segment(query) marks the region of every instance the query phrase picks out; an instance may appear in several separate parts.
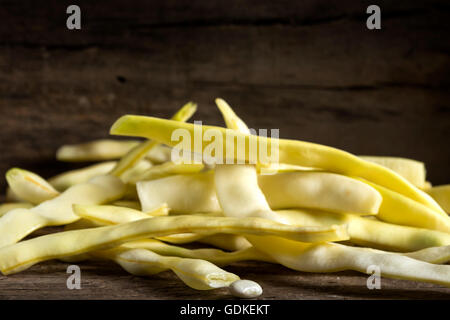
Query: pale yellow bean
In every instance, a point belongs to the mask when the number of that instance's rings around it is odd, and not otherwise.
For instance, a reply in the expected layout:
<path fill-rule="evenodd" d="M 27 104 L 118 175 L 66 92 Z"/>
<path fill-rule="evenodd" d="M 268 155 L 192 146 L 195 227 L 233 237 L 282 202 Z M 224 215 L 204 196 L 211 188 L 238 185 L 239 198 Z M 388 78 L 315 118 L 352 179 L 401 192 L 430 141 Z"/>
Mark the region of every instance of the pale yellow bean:
<path fill-rule="evenodd" d="M 72 212 L 72 206 L 74 203 L 87 204 L 100 204 L 114 201 L 122 196 L 125 190 L 123 183 L 118 178 L 111 176 L 100 176 L 94 178 L 88 182 L 76 185 L 68 189 L 53 199 L 43 202 L 37 206 L 30 209 L 15 209 L 7 213 L 0 218 L 0 247 L 6 246 L 19 241 L 32 232 L 42 227 L 68 224 L 76 221 L 80 218 Z"/>
<path fill-rule="evenodd" d="M 93 178 L 97 176 L 104 175 L 108 173 L 113 169 L 117 162 L 113 161 L 109 161 L 96 164 L 83 168 L 69 171 L 60 174 L 49 179 L 48 182 L 55 188 L 60 192 L 64 191 L 70 187 L 77 184 L 86 182 Z"/>
<path fill-rule="evenodd" d="M 435 186 L 428 189 L 425 191 L 437 201 L 446 212 L 450 214 L 450 185 L 442 185 L 440 186 Z"/>
<path fill-rule="evenodd" d="M 58 191 L 44 179 L 38 175 L 32 172 L 22 169 L 17 168 L 9 169 L 6 175 L 6 179 L 12 191 L 20 200 L 31 203 L 36 205 L 56 197 L 60 194 Z"/>
<path fill-rule="evenodd" d="M 415 186 L 422 189 L 425 185 L 426 179 L 426 171 L 424 163 L 416 160 L 404 158 L 397 157 L 375 156 L 358 156 L 362 159 L 371 162 L 376 163 L 392 170 L 400 175 L 406 179 L 410 182 Z"/>
<path fill-rule="evenodd" d="M 51 259 L 56 259 L 114 247 L 126 242 L 148 238 L 188 232 L 203 234 L 210 234 L 218 232 L 236 234 L 275 235 L 296 240 L 311 241 L 344 240 L 348 239 L 344 226 L 334 226 L 329 228 L 307 227 L 297 227 L 279 224 L 266 219 L 256 218 L 244 218 L 185 216 L 176 216 L 174 217 L 154 217 L 118 225 L 62 232 L 46 235 L 17 243 L 0 248 L 0 271 L 5 275 L 22 271 L 39 262 Z M 84 215 L 85 219 L 88 213 Z"/>

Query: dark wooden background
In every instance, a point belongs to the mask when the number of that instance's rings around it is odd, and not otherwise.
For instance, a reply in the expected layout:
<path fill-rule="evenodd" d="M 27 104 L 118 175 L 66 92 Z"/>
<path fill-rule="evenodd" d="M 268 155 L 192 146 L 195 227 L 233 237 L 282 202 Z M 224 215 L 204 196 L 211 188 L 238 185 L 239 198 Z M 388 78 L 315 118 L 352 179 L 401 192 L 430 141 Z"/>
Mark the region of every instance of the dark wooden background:
<path fill-rule="evenodd" d="M 409 157 L 426 162 L 430 180 L 435 184 L 449 183 L 450 85 L 449 33 L 450 7 L 448 1 L 376 1 L 382 12 L 382 31 L 366 29 L 366 8 L 372 1 L 334 1 L 312 0 L 295 1 L 229 0 L 105 1 L 76 1 L 82 12 L 82 30 L 66 30 L 66 8 L 72 1 L 49 0 L 43 1 L 0 0 L 0 176 L 12 165 L 38 171 L 46 177 L 73 166 L 54 162 L 54 153 L 59 145 L 106 137 L 110 126 L 121 114 L 130 113 L 168 117 L 187 100 L 199 102 L 199 110 L 195 118 L 211 124 L 222 124 L 213 102 L 215 97 L 225 98 L 252 128 L 280 128 L 280 136 L 327 144 L 359 154 L 385 155 Z M 14 283 L 30 286 L 27 275 L 0 279 L 2 297 L 17 297 L 28 290 L 14 290 Z M 412 297 L 407 286 L 388 297 Z M 356 298 L 368 295 L 362 276 Z M 338 275 L 310 278 L 324 285 Z M 431 297 L 429 285 L 407 284 L 418 292 L 423 288 Z M 333 297 L 333 291 L 311 291 L 317 297 Z M 352 289 L 345 289 L 338 283 L 342 296 L 355 297 Z M 288 290 L 282 286 L 277 292 L 283 297 Z M 99 297 L 107 297 L 112 290 L 103 290 Z M 0 179 L 0 190 L 5 191 L 5 180 Z M 38 277 L 46 278 L 37 266 Z M 394 289 L 401 282 L 391 282 Z"/>

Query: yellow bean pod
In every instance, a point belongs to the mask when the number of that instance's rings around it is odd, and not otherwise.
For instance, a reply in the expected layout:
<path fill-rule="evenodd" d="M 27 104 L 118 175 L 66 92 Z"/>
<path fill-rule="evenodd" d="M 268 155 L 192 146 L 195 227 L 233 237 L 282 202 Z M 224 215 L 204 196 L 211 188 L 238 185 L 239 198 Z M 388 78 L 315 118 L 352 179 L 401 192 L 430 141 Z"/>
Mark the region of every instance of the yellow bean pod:
<path fill-rule="evenodd" d="M 211 237 L 220 236 L 223 240 L 218 247 L 232 252 L 211 248 L 199 249 L 188 249 L 183 247 L 172 245 L 156 239 L 147 239 L 128 242 L 120 246 L 126 248 L 135 248 L 146 249 L 165 256 L 174 256 L 186 258 L 201 259 L 209 261 L 217 265 L 222 266 L 228 265 L 237 262 L 251 260 L 257 261 L 274 262 L 271 258 L 263 254 L 251 246 L 247 241 L 245 245 L 238 243 L 233 246 L 233 237 L 246 240 L 241 236 L 237 236 L 230 234 L 215 234 L 210 236 L 206 236 L 205 239 Z M 60 258 L 61 261 L 71 262 L 87 260 L 91 258 L 91 252 L 74 256 Z M 82 229 L 87 226 L 78 222 L 87 221 L 83 219 L 67 226 L 73 228 L 77 223 Z M 166 237 L 157 237 L 161 240 Z"/>
<path fill-rule="evenodd" d="M 438 186 L 432 187 L 426 190 L 427 193 L 436 200 L 447 213 L 450 213 L 450 185 L 440 185 L 442 186 Z"/>
<path fill-rule="evenodd" d="M 145 157 L 150 161 L 155 164 L 160 164 L 171 160 L 171 150 L 168 146 L 162 145 L 161 144 L 155 147 L 154 147 L 147 153 Z"/>
<path fill-rule="evenodd" d="M 433 201 L 426 197 L 415 187 L 403 177 L 393 171 L 382 166 L 362 159 L 347 152 L 330 147 L 307 142 L 283 139 L 277 139 L 279 154 L 279 162 L 283 163 L 324 169 L 328 171 L 350 176 L 357 176 L 391 189 L 425 205 L 434 210 L 443 212 L 441 208 Z M 184 129 L 194 138 L 194 129 L 202 135 L 202 152 L 211 143 L 205 137 L 204 133 L 209 129 L 222 137 L 222 141 L 226 141 L 227 132 L 245 141 L 245 153 L 240 160 L 245 161 L 253 158 L 260 162 L 262 161 L 257 152 L 250 154 L 250 144 L 271 150 L 271 139 L 242 133 L 230 132 L 232 129 L 210 126 L 203 126 L 150 117 L 127 115 L 117 120 L 110 130 L 110 134 L 129 136 L 138 136 L 152 139 L 173 147 L 179 145 L 178 141 L 172 140 L 172 133 L 177 129 Z M 194 139 L 190 140 L 190 150 L 194 150 Z M 237 160 L 239 154 L 236 149 L 233 157 Z M 226 154 L 226 143 L 224 143 L 222 153 Z"/>
<path fill-rule="evenodd" d="M 422 189 L 424 191 L 426 191 L 433 187 L 432 183 L 429 181 L 425 181 L 425 183 Z"/>
<path fill-rule="evenodd" d="M 250 245 L 249 247 L 231 252 L 227 252 L 216 249 L 189 249 L 177 246 L 167 244 L 163 242 L 153 239 L 145 239 L 141 240 L 128 242 L 120 246 L 121 248 L 138 249 L 146 249 L 164 256 L 173 256 L 185 258 L 200 259 L 206 260 L 219 266 L 224 266 L 243 261 L 260 261 L 274 263 L 274 259 L 264 254 Z M 402 253 L 400 255 L 412 258 L 418 260 L 434 264 L 444 264 L 450 262 L 450 246 L 440 246 L 438 247 L 432 247 L 412 252 Z M 89 259 L 94 255 L 91 253 L 89 254 L 83 254 L 62 259 L 67 262 L 78 262 Z M 390 253 L 373 249 L 368 249 L 373 252 L 377 252 L 383 254 L 388 254 Z"/>
<path fill-rule="evenodd" d="M 73 209 L 74 213 L 80 217 L 94 222 L 99 225 L 105 226 L 126 223 L 139 220 L 146 219 L 153 216 L 167 216 L 169 210 L 167 205 L 163 204 L 160 206 L 147 213 L 132 209 L 123 207 L 106 205 L 82 205 L 74 204 Z"/>
<path fill-rule="evenodd" d="M 120 175 L 121 180 L 125 183 L 129 184 L 131 181 L 135 181 L 139 179 L 139 177 L 143 175 L 142 174 L 150 169 L 153 165 L 151 162 L 145 159 L 141 159 L 141 160 L 137 162 L 137 163 L 130 167 Z"/>
<path fill-rule="evenodd" d="M 191 164 L 175 163 L 170 161 L 150 168 L 144 172 L 140 176 L 136 176 L 136 179 L 128 182 L 136 184 L 139 181 L 154 180 L 173 175 L 198 173 L 206 168 L 203 164 L 194 164 L 196 163 Z"/>
<path fill-rule="evenodd" d="M 234 183 L 237 178 L 240 181 L 257 181 L 257 172 L 254 165 L 217 165 L 215 169 L 214 180 L 218 199 L 232 198 L 234 203 L 220 202 L 220 204 L 225 216 L 240 217 L 246 217 L 257 216 L 261 217 L 282 223 L 287 223 L 284 219 L 273 211 L 266 200 L 265 196 L 259 188 L 251 188 L 251 185 L 241 184 Z"/>
<path fill-rule="evenodd" d="M 56 189 L 61 192 L 77 184 L 84 183 L 97 176 L 105 175 L 113 169 L 117 162 L 115 161 L 108 161 L 97 164 L 92 165 L 84 168 L 73 170 L 68 171 L 60 174 L 49 179 L 48 178 L 48 182 Z"/>
<path fill-rule="evenodd" d="M 404 252 L 410 252 L 425 249 L 423 248 L 446 246 L 450 245 L 450 234 L 443 232 L 421 228 L 412 227 L 387 223 L 379 220 L 373 217 L 363 217 L 352 214 L 344 213 L 331 212 L 309 209 L 291 209 L 287 210 L 278 210 L 274 212 L 288 224 L 302 226 L 323 226 L 340 225 L 344 224 L 348 225 L 349 241 L 359 245 L 386 250 Z M 216 216 L 223 216 L 223 213 L 217 213 Z"/>
<path fill-rule="evenodd" d="M 189 230 L 203 223 L 208 227 L 212 227 L 216 224 L 215 230 L 210 230 L 204 231 L 200 226 L 198 235 L 209 235 L 217 233 L 225 233 L 238 234 L 234 231 L 230 232 L 226 228 L 244 228 L 248 225 L 251 230 L 255 229 L 258 224 L 260 224 L 263 232 L 278 232 L 282 236 L 295 239 L 302 239 L 307 242 L 328 241 L 322 239 L 332 239 L 347 240 L 346 225 L 332 225 L 324 227 L 314 227 L 310 228 L 306 226 L 297 227 L 297 235 L 290 234 L 293 229 L 289 229 L 289 226 L 276 223 L 269 220 L 258 218 L 252 218 L 239 220 L 227 217 L 199 215 L 159 216 L 156 215 L 154 219 L 157 219 L 155 223 L 166 224 L 173 223 L 176 227 L 181 229 L 184 222 L 188 231 L 174 232 L 169 232 L 169 235 L 191 233 L 197 233 Z M 147 219 L 149 215 L 140 212 L 132 209 L 117 207 L 103 206 L 73 205 L 74 212 L 82 218 L 87 219 L 99 224 L 110 225 L 128 223 L 134 221 Z M 160 207 L 155 209 L 154 212 L 164 211 L 168 209 L 165 204 Z M 219 229 L 219 225 L 223 225 L 224 230 Z M 286 230 L 286 235 L 283 235 L 284 230 Z"/>
<path fill-rule="evenodd" d="M 121 176 L 128 170 L 133 167 L 148 154 L 151 150 L 160 144 L 156 141 L 148 140 L 132 148 L 119 162 L 116 166 L 111 172 L 111 174 L 117 176 Z M 190 101 L 179 110 L 175 114 L 172 118 L 173 121 L 177 121 L 184 122 L 188 120 L 195 112 L 198 106 Z"/>
<path fill-rule="evenodd" d="M 274 262 L 271 258 L 258 251 L 254 247 L 250 247 L 230 252 L 227 252 L 222 250 L 209 248 L 195 249 L 189 249 L 168 244 L 158 240 L 151 239 L 134 241 L 123 244 L 121 247 L 137 249 L 146 249 L 164 256 L 173 256 L 185 258 L 199 259 L 206 260 L 219 266 L 224 266 L 243 261 L 255 261 Z"/>
<path fill-rule="evenodd" d="M 86 218 L 79 221 L 83 223 L 68 225 L 68 230 L 72 230 L 80 228 L 93 227 L 83 221 L 87 222 L 92 221 L 93 226 L 104 226 L 130 222 L 147 218 L 150 216 L 159 216 L 168 214 L 168 208 L 165 203 L 159 207 L 149 212 L 145 213 L 129 208 L 120 208 L 112 206 L 74 206 L 74 212 L 80 216 Z M 223 234 L 219 233 L 205 236 L 205 234 L 185 233 L 174 234 L 157 238 L 163 241 L 175 244 L 183 244 L 197 241 L 228 250 L 233 251 L 239 250 L 251 246 L 245 238 L 241 236 L 230 234 Z"/>
<path fill-rule="evenodd" d="M 175 244 L 182 244 L 191 243 L 199 240 L 205 237 L 205 235 L 192 233 L 182 233 L 180 234 L 175 234 L 162 237 L 157 237 L 157 239 L 170 243 Z"/>
<path fill-rule="evenodd" d="M 377 190 L 382 195 L 383 199 L 377 217 L 380 220 L 396 224 L 406 225 L 421 228 L 425 228 L 450 233 L 450 217 L 446 214 L 439 213 L 398 193 L 378 185 L 365 181 L 371 186 Z"/>
<path fill-rule="evenodd" d="M 271 208 L 293 208 L 298 207 L 313 208 L 366 215 L 374 215 L 378 213 L 382 200 L 381 195 L 373 188 L 348 177 L 336 174 L 324 172 L 290 172 L 271 175 L 262 175 L 258 176 L 258 183 L 266 197 Z"/>
<path fill-rule="evenodd" d="M 185 244 L 189 243 L 196 242 L 207 244 L 222 249 L 230 251 L 235 251 L 251 247 L 251 244 L 243 236 L 231 234 L 222 234 L 221 232 L 209 235 L 190 233 L 175 234 L 161 237 L 154 238 L 162 241 L 173 244 Z"/>
<path fill-rule="evenodd" d="M 39 262 L 51 259 L 57 259 L 69 256 L 73 256 L 88 252 L 111 248 L 130 241 L 173 234 L 190 232 L 201 234 L 226 233 L 237 234 L 274 235 L 304 242 L 348 240 L 348 236 L 345 230 L 345 226 L 334 226 L 325 228 L 315 227 L 299 227 L 280 224 L 266 219 L 253 218 L 208 217 L 194 216 L 177 216 L 173 217 L 154 217 L 118 225 L 61 232 L 42 236 L 27 240 L 0 248 L 0 271 L 5 275 L 22 271 Z M 83 215 L 86 219 L 88 213 Z"/>
<path fill-rule="evenodd" d="M 37 206 L 30 209 L 15 209 L 7 213 L 0 218 L 0 247 L 6 246 L 19 241 L 32 232 L 42 227 L 68 224 L 76 221 L 80 218 L 72 212 L 72 206 L 74 203 L 87 204 L 100 204 L 113 201 L 121 197 L 125 190 L 123 183 L 118 178 L 111 176 L 102 176 L 94 178 L 86 183 L 76 185 L 68 189 L 53 199 L 43 202 Z"/>
<path fill-rule="evenodd" d="M 152 216 L 167 216 L 169 212 L 169 207 L 165 204 L 163 204 L 146 213 L 130 208 L 115 206 L 86 206 L 74 205 L 73 210 L 78 215 L 84 220 L 92 221 L 96 226 L 105 226 L 125 223 L 148 218 Z M 162 237 L 158 237 L 158 239 L 171 243 L 181 244 L 193 242 L 205 237 L 203 234 L 184 233 L 182 234 L 175 234 Z"/>
<path fill-rule="evenodd" d="M 322 172 L 291 172 L 268 175 L 258 175 L 258 181 L 259 185 L 271 208 L 275 210 L 293 208 L 309 207 L 318 209 L 345 212 L 350 212 L 367 215 L 376 214 L 380 206 L 382 198 L 378 191 L 362 182 L 340 175 Z M 184 213 L 197 212 L 221 212 L 214 185 L 214 175 L 211 171 L 197 174 L 183 175 L 175 175 L 165 178 L 148 181 L 141 181 L 136 184 L 138 195 L 144 211 L 166 202 L 173 212 Z M 234 175 L 225 166 L 223 174 L 223 179 L 235 179 Z M 250 170 L 238 174 L 256 174 Z M 246 201 L 244 200 L 242 205 L 246 205 Z"/>
<path fill-rule="evenodd" d="M 38 175 L 32 172 L 18 168 L 14 168 L 9 170 L 6 174 L 6 179 L 12 191 L 20 200 L 34 204 L 39 204 L 44 201 L 52 199 L 59 195 L 58 191 L 44 179 Z"/>
<path fill-rule="evenodd" d="M 236 114 L 226 101 L 220 98 L 215 98 L 215 102 L 224 119 L 227 128 L 233 129 L 245 134 L 250 134 L 250 131 L 248 127 L 245 122 L 236 115 Z"/>
<path fill-rule="evenodd" d="M 115 206 L 128 208 L 136 210 L 141 211 L 141 207 L 139 202 L 138 201 L 126 200 L 120 200 L 112 203 L 111 204 L 111 205 Z"/>
<path fill-rule="evenodd" d="M 373 219 L 369 219 L 351 214 L 326 212 L 314 210 L 285 210 L 276 212 L 292 225 L 309 225 L 324 226 L 338 224 L 347 224 L 350 241 L 359 245 L 393 251 L 409 252 L 419 250 L 430 247 L 446 246 L 450 245 L 450 233 L 442 232 L 427 229 L 404 226 L 387 223 Z"/>
<path fill-rule="evenodd" d="M 188 258 L 204 259 L 220 266 L 225 266 L 234 263 L 244 261 L 261 261 L 275 263 L 274 259 L 251 246 L 230 252 L 214 249 L 188 249 L 167 244 L 163 242 L 153 239 L 147 239 L 129 242 L 121 246 L 131 248 L 141 248 L 153 251 L 161 255 L 176 256 Z M 450 262 L 450 246 L 437 246 L 400 254 L 400 255 L 426 262 L 436 264 L 444 264 Z M 373 249 L 372 251 L 384 254 L 390 253 Z"/>
<path fill-rule="evenodd" d="M 197 240 L 198 242 L 210 245 L 225 250 L 232 251 L 236 251 L 246 249 L 251 247 L 251 245 L 245 237 L 240 235 L 235 235 L 218 233 L 203 237 Z"/>
<path fill-rule="evenodd" d="M 157 206 L 163 203 L 167 203 L 173 213 L 186 213 L 217 212 L 221 212 L 214 187 L 214 175 L 209 171 L 204 173 L 185 175 L 176 175 L 154 180 L 146 181 L 141 181 L 136 184 L 137 191 L 141 205 L 143 211 L 148 211 Z"/>
<path fill-rule="evenodd" d="M 428 282 L 448 286 L 450 286 L 450 266 L 446 265 L 436 265 L 414 259 L 400 254 L 396 254 L 365 248 L 344 246 L 336 243 L 314 244 L 299 246 L 292 242 L 283 244 L 260 237 L 252 237 L 252 243 L 257 242 L 258 248 L 262 245 L 265 249 L 264 253 L 268 254 L 278 262 L 292 269 L 307 272 L 336 272 L 346 270 L 353 270 L 370 274 L 369 266 L 379 266 L 381 273 L 384 277 Z"/>
<path fill-rule="evenodd" d="M 440 246 L 438 247 L 432 247 L 423 249 L 418 251 L 407 253 L 401 254 L 411 258 L 435 264 L 445 264 L 450 262 L 450 246 Z"/>
<path fill-rule="evenodd" d="M 132 274 L 139 276 L 145 276 L 152 275 L 170 269 L 187 285 L 192 288 L 199 290 L 209 290 L 217 288 L 227 287 L 235 281 L 241 279 L 236 275 L 226 271 L 205 260 L 186 258 L 162 256 L 146 249 L 131 249 L 121 247 L 94 253 L 94 256 L 113 260 L 123 267 L 127 271 Z"/>
<path fill-rule="evenodd" d="M 131 149 L 137 146 L 140 142 L 137 140 L 124 140 L 100 139 L 84 143 L 68 145 L 64 145 L 57 150 L 56 157 L 58 161 L 73 162 L 100 161 L 119 159 Z"/>
<path fill-rule="evenodd" d="M 317 172 L 324 171 L 321 169 L 309 167 L 306 167 L 295 165 L 280 163 L 270 163 L 270 164 L 263 166 L 256 166 L 257 168 L 258 174 L 265 174 L 269 173 L 272 174 L 286 172 L 308 171 L 312 171 Z"/>
<path fill-rule="evenodd" d="M 4 215 L 11 210 L 20 208 L 27 209 L 32 208 L 34 205 L 30 203 L 22 202 L 14 202 L 10 203 L 6 203 L 0 204 L 0 217 Z"/>
<path fill-rule="evenodd" d="M 436 264 L 445 264 L 450 262 L 450 246 L 440 246 L 436 247 L 431 247 L 423 249 L 416 251 L 404 253 L 395 253 L 378 250 L 370 248 L 364 248 L 373 253 L 386 254 L 394 254 L 403 256 L 429 263 Z"/>
<path fill-rule="evenodd" d="M 127 212 L 115 210 L 107 212 L 113 213 L 114 212 L 120 214 L 122 217 L 113 217 L 104 210 L 100 210 L 97 212 L 103 211 L 102 214 L 90 217 L 91 220 L 82 218 L 76 222 L 66 225 L 64 231 L 84 229 L 102 226 L 107 226 L 139 220 L 153 216 L 158 216 L 158 214 L 164 215 L 166 211 L 163 205 L 162 207 L 155 210 L 148 214 L 144 215 L 140 212 L 136 214 L 132 212 Z M 207 237 L 209 237 L 204 235 L 191 233 L 184 233 L 180 234 L 176 234 L 154 238 L 173 244 L 182 244 L 194 242 Z M 75 207 L 74 210 L 82 213 L 83 207 Z M 233 235 L 225 235 L 231 237 L 240 237 Z M 210 237 L 216 236 L 214 234 Z M 226 240 L 232 240 L 231 238 Z"/>
<path fill-rule="evenodd" d="M 416 160 L 404 158 L 397 157 L 375 156 L 358 156 L 363 159 L 370 162 L 376 163 L 385 167 L 397 173 L 403 177 L 416 187 L 421 189 L 424 188 L 426 180 L 426 171 L 424 163 Z"/>
<path fill-rule="evenodd" d="M 68 224 L 64 226 L 64 231 L 78 230 L 83 229 L 100 227 L 106 225 L 98 223 L 91 220 L 81 218 L 81 219 L 78 220 L 72 223 Z"/>
<path fill-rule="evenodd" d="M 117 160 L 123 157 L 135 147 L 142 142 L 139 140 L 124 140 L 100 139 L 84 143 L 68 145 L 64 145 L 57 150 L 57 159 L 66 162 L 92 162 Z M 154 163 L 162 163 L 170 160 L 171 151 L 168 147 L 159 145 L 151 149 L 145 156 L 150 161 Z"/>

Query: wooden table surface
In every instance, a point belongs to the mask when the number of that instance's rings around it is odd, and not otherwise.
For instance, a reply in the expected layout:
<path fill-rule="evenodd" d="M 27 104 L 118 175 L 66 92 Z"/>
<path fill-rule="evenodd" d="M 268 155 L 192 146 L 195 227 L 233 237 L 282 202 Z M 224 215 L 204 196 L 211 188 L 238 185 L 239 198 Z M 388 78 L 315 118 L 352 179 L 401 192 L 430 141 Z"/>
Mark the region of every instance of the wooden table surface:
<path fill-rule="evenodd" d="M 69 275 L 65 272 L 69 264 L 60 262 L 47 262 L 35 266 L 24 272 L 6 277 L 0 275 L 0 299 L 155 299 L 234 299 L 228 293 L 228 289 L 217 289 L 210 291 L 200 291 L 189 288 L 183 283 L 171 272 L 166 272 L 150 277 L 138 277 L 130 275 L 124 271 L 118 266 L 111 263 L 87 262 L 79 264 L 81 271 L 81 290 L 67 290 L 66 282 Z M 381 279 L 381 290 L 369 290 L 366 286 L 367 276 L 354 272 L 346 272 L 327 274 L 308 273 L 296 272 L 279 266 L 266 263 L 248 263 L 237 264 L 224 268 L 228 271 L 236 273 L 242 278 L 256 280 L 263 288 L 264 292 L 260 299 L 420 299 L 450 299 L 450 289 L 435 285 L 401 280 Z"/>
<path fill-rule="evenodd" d="M 193 100 L 200 104 L 195 119 L 210 124 L 223 124 L 212 100 L 219 96 L 227 100 L 250 126 L 256 128 L 279 128 L 281 137 L 300 139 L 338 147 L 357 154 L 388 155 L 414 158 L 426 162 L 429 180 L 435 184 L 450 183 L 448 138 L 450 134 L 450 71 L 449 10 L 448 1 L 376 1 L 382 11 L 382 30 L 371 31 L 366 28 L 366 8 L 372 1 L 340 0 L 271 1 L 253 0 L 208 1 L 200 0 L 180 1 L 115 0 L 77 1 L 82 11 L 82 30 L 72 31 L 65 28 L 67 1 L 3 0 L 0 10 L 0 40 L 0 175 L 13 165 L 29 169 L 48 177 L 75 166 L 54 161 L 55 151 L 60 145 L 107 137 L 110 125 L 122 114 L 129 113 L 168 117 L 186 101 Z M 130 276 L 113 264 L 82 263 L 82 290 L 66 289 L 66 263 L 46 262 L 17 275 L 0 278 L 0 299 L 81 299 L 125 299 L 230 298 L 225 291 L 200 292 L 187 288 L 169 272 L 146 279 Z M 382 290 L 367 290 L 366 276 L 351 272 L 323 275 L 294 272 L 271 264 L 249 263 L 227 267 L 243 277 L 259 281 L 264 286 L 264 299 L 376 299 L 380 298 L 449 299 L 449 290 L 435 285 L 382 279 Z M 0 189 L 3 194 L 7 183 L 0 178 Z"/>

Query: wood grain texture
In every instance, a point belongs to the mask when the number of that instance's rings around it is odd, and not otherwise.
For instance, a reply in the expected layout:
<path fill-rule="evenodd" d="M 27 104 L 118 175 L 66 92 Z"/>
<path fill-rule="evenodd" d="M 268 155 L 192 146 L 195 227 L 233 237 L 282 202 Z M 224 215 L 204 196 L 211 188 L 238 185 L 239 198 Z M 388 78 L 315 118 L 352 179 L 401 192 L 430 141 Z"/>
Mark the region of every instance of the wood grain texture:
<path fill-rule="evenodd" d="M 194 119 L 211 124 L 222 124 L 220 116 L 213 103 L 215 96 L 225 98 L 252 128 L 280 128 L 280 136 L 326 144 L 358 154 L 403 156 L 425 161 L 429 179 L 435 184 L 450 183 L 448 138 L 450 134 L 449 1 L 376 1 L 382 9 L 382 30 L 370 31 L 365 28 L 367 1 L 330 1 L 321 0 L 287 1 L 234 0 L 226 1 L 181 0 L 77 1 L 82 11 L 82 31 L 68 31 L 65 26 L 67 1 L 51 0 L 41 2 L 3 0 L 0 7 L 0 36 L 0 176 L 13 165 L 36 171 L 46 177 L 79 165 L 59 163 L 53 159 L 59 145 L 106 137 L 110 126 L 121 114 L 130 113 L 168 117 L 187 100 L 199 102 L 199 110 Z M 0 278 L 0 298 L 143 298 L 155 299 L 178 298 L 227 298 L 225 290 L 208 293 L 189 290 L 169 272 L 150 279 L 129 276 L 118 267 L 107 264 L 83 264 L 83 290 L 66 290 L 66 263 L 48 262 L 17 275 Z M 273 265 L 246 264 L 229 267 L 244 277 L 260 281 L 266 290 L 263 298 L 331 298 L 449 298 L 448 289 L 405 281 L 383 280 L 383 291 L 370 291 L 365 286 L 366 277 L 353 273 L 322 275 L 298 273 Z M 4 192 L 6 182 L 0 178 L 0 192 Z"/>
<path fill-rule="evenodd" d="M 0 130 L 1 159 L 0 174 L 12 166 L 24 166 L 34 170 L 42 168 L 39 162 L 51 160 L 58 145 L 107 136 L 109 127 L 117 117 L 125 113 L 148 114 L 167 117 L 189 99 L 201 103 L 197 118 L 209 123 L 220 124 L 220 117 L 212 101 L 218 95 L 228 100 L 252 127 L 280 128 L 282 136 L 327 144 L 359 154 L 393 155 L 413 158 L 427 162 L 430 181 L 439 185 L 450 181 L 448 138 L 450 132 L 449 85 L 449 43 L 443 35 L 448 33 L 448 8 L 443 0 L 430 3 L 402 1 L 383 2 L 383 30 L 369 32 L 365 27 L 364 3 L 347 2 L 309 1 L 299 3 L 254 1 L 244 4 L 253 10 L 244 10 L 241 0 L 225 5 L 221 1 L 203 2 L 170 1 L 159 3 L 145 1 L 119 2 L 80 2 L 83 14 L 83 27 L 81 31 L 70 31 L 65 28 L 64 2 L 50 0 L 48 6 L 39 6 L 29 1 L 6 1 L 0 12 L 0 17 L 11 27 L 0 30 L 0 109 L 3 115 Z M 54 174 L 67 167 L 51 162 L 43 175 Z"/>
<path fill-rule="evenodd" d="M 200 291 L 189 288 L 183 283 L 171 272 L 165 272 L 151 277 L 138 277 L 130 275 L 124 271 L 118 266 L 111 263 L 87 262 L 79 264 L 81 271 L 81 290 L 67 290 L 66 282 L 69 275 L 66 271 L 69 264 L 60 262 L 47 262 L 35 266 L 22 273 L 5 277 L 0 277 L 0 299 L 149 299 L 153 300 L 172 299 L 234 299 L 229 294 L 227 289 L 217 289 L 210 291 Z M 366 286 L 367 277 L 355 272 L 344 272 L 328 274 L 305 273 L 293 271 L 280 266 L 263 263 L 246 262 L 233 265 L 225 268 L 227 271 L 235 273 L 246 279 L 256 280 L 263 287 L 264 293 L 259 299 L 285 299 L 289 300 L 302 299 L 428 299 L 436 300 L 450 299 L 450 289 L 435 285 L 398 280 L 381 279 L 381 290 L 369 290 Z"/>

